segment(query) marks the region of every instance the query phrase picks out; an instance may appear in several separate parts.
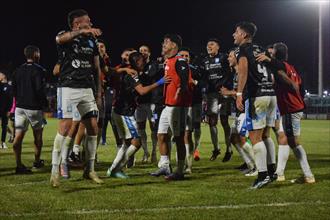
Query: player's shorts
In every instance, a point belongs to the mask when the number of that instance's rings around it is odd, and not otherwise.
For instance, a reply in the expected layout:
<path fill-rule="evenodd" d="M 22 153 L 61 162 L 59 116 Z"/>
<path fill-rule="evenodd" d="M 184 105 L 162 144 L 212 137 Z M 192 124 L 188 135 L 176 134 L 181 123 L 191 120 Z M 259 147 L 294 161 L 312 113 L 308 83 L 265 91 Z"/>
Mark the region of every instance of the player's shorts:
<path fill-rule="evenodd" d="M 185 130 L 188 131 L 193 131 L 193 118 L 192 107 L 185 107 L 186 121 L 186 126 Z"/>
<path fill-rule="evenodd" d="M 112 113 L 112 117 L 116 127 L 118 134 L 121 139 L 128 139 L 135 138 L 139 138 L 137 127 L 137 124 L 135 119 L 134 116 L 126 116 L 120 115 L 113 111 Z"/>
<path fill-rule="evenodd" d="M 158 130 L 160 117 L 162 112 L 165 107 L 164 105 L 156 104 L 151 104 L 152 117 L 151 121 L 155 123 L 153 123 L 153 128 L 152 128 L 154 132 L 157 132 Z"/>
<path fill-rule="evenodd" d="M 300 122 L 303 115 L 303 112 L 296 112 L 298 113 L 293 113 L 282 115 L 282 120 L 284 131 L 287 137 L 293 137 L 300 136 L 301 124 Z"/>
<path fill-rule="evenodd" d="M 216 116 L 219 112 L 219 94 L 217 93 L 210 93 L 208 94 L 207 95 L 207 115 L 211 115 L 216 114 Z"/>
<path fill-rule="evenodd" d="M 202 119 L 202 103 L 197 103 L 199 104 L 193 104 L 192 109 L 192 120 L 193 124 L 200 124 Z"/>
<path fill-rule="evenodd" d="M 262 96 L 260 97 L 255 97 L 247 99 L 245 103 L 246 123 L 248 131 L 262 129 L 266 127 L 274 127 L 275 125 L 276 107 L 277 103 L 276 96 Z"/>
<path fill-rule="evenodd" d="M 147 103 L 145 104 L 141 104 L 137 106 L 135 113 L 135 117 L 137 122 L 145 122 L 148 118 L 149 122 L 151 120 L 153 116 L 151 106 L 152 105 Z"/>
<path fill-rule="evenodd" d="M 237 118 L 236 116 L 231 126 L 231 134 L 237 134 L 243 137 L 247 136 L 248 133 L 246 125 L 246 117 L 245 113 L 241 113 Z"/>
<path fill-rule="evenodd" d="M 219 101 L 220 107 L 220 115 L 229 116 L 231 113 L 231 109 L 233 101 L 233 99 L 228 97 L 228 98 L 221 96 L 220 97 Z"/>
<path fill-rule="evenodd" d="M 159 120 L 158 134 L 167 134 L 169 130 L 170 129 L 171 129 L 173 136 L 177 137 L 185 131 L 186 123 L 186 112 L 185 107 L 171 106 L 166 106 L 163 110 L 161 114 L 160 121 Z"/>
<path fill-rule="evenodd" d="M 31 127 L 35 130 L 43 128 L 44 124 L 45 126 L 45 121 L 43 117 L 43 113 L 42 110 L 31 110 L 20 108 L 17 107 L 15 110 L 15 129 L 18 130 L 27 131 L 28 129 L 28 125 L 31 124 Z"/>
<path fill-rule="evenodd" d="M 57 90 L 57 114 L 59 119 L 68 119 L 72 118 L 75 121 L 80 121 L 82 116 L 89 112 L 94 111 L 98 111 L 95 99 L 91 88 L 74 88 L 62 87 L 64 88 L 59 87 Z"/>

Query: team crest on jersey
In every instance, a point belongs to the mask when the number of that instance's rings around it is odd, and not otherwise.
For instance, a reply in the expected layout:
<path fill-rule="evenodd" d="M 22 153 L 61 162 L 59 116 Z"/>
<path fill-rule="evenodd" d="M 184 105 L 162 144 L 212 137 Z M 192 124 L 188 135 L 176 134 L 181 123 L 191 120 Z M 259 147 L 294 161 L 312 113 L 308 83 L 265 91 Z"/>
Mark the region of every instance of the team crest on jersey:
<path fill-rule="evenodd" d="M 94 48 L 94 44 L 92 40 L 88 40 L 89 46 L 93 48 Z"/>
<path fill-rule="evenodd" d="M 73 67 L 77 69 L 78 68 L 79 68 L 81 63 L 80 60 L 76 59 L 72 60 L 72 63 L 71 63 Z"/>
<path fill-rule="evenodd" d="M 219 58 L 215 58 L 215 63 L 219 63 L 220 61 L 220 59 Z"/>

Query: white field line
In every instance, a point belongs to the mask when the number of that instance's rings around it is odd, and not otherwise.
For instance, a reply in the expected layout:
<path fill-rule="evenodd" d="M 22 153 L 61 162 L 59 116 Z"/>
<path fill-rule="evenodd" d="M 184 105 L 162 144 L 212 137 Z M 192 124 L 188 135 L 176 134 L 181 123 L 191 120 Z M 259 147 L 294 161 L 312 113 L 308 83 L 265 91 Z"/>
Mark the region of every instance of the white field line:
<path fill-rule="evenodd" d="M 280 203 L 258 204 L 248 204 L 226 205 L 202 206 L 181 206 L 173 207 L 151 208 L 125 209 L 110 209 L 88 210 L 84 209 L 78 210 L 74 210 L 60 211 L 56 210 L 47 212 L 36 212 L 16 213 L 12 212 L 6 213 L 0 213 L 0 217 L 18 217 L 39 216 L 50 215 L 50 214 L 55 216 L 60 214 L 75 215 L 80 215 L 103 214 L 127 213 L 151 212 L 169 211 L 190 210 L 206 210 L 229 209 L 244 209 L 248 208 L 271 207 L 284 207 L 304 205 L 326 205 L 330 203 L 323 202 L 319 201 L 313 202 L 292 202 Z"/>
<path fill-rule="evenodd" d="M 6 184 L 1 187 L 12 187 L 21 186 L 28 185 L 43 184 L 50 182 L 48 181 L 43 180 L 45 181 L 41 181 L 27 182 L 23 183 L 11 184 Z"/>

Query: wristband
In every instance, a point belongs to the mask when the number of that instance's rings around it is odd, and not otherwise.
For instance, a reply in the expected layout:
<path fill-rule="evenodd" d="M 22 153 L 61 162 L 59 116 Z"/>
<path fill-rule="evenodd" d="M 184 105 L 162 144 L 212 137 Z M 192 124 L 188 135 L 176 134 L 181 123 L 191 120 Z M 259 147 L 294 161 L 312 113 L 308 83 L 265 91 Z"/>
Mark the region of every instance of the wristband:
<path fill-rule="evenodd" d="M 163 85 L 165 83 L 165 79 L 163 78 L 162 78 L 156 82 L 157 86 Z"/>
<path fill-rule="evenodd" d="M 236 96 L 242 96 L 242 92 L 236 92 Z"/>

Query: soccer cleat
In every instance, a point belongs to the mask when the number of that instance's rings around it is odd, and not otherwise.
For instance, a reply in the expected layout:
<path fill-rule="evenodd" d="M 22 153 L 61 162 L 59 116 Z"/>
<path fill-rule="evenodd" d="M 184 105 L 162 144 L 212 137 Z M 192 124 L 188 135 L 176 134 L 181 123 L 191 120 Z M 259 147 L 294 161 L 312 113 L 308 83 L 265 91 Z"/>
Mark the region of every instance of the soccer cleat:
<path fill-rule="evenodd" d="M 60 186 L 60 183 L 59 174 L 52 174 L 50 180 L 50 182 L 51 186 L 55 188 Z"/>
<path fill-rule="evenodd" d="M 185 170 L 185 174 L 192 174 L 192 169 L 190 168 L 186 168 Z"/>
<path fill-rule="evenodd" d="M 270 175 L 270 181 L 272 182 L 277 180 L 278 176 L 275 172 L 274 174 Z"/>
<path fill-rule="evenodd" d="M 33 163 L 33 167 L 31 167 L 35 169 L 39 169 L 43 167 L 44 167 L 44 160 L 40 160 L 38 161 L 34 161 Z"/>
<path fill-rule="evenodd" d="M 8 149 L 8 148 L 5 142 L 2 143 L 2 148 L 4 149 Z"/>
<path fill-rule="evenodd" d="M 158 177 L 162 175 L 163 175 L 167 176 L 171 174 L 171 171 L 169 167 L 161 167 L 160 169 L 155 172 L 149 174 L 152 176 Z"/>
<path fill-rule="evenodd" d="M 271 182 L 271 180 L 269 176 L 265 177 L 267 178 L 261 179 L 257 178 L 253 184 L 250 188 L 251 189 L 257 189 L 261 188 L 265 186 L 269 183 Z"/>
<path fill-rule="evenodd" d="M 9 143 L 13 143 L 14 139 L 15 138 L 11 135 L 9 135 L 8 142 Z"/>
<path fill-rule="evenodd" d="M 249 177 L 252 176 L 257 176 L 258 174 L 258 172 L 255 168 L 250 170 L 246 173 L 245 172 L 245 176 Z"/>
<path fill-rule="evenodd" d="M 223 158 L 222 162 L 227 162 L 231 159 L 233 152 L 232 151 L 230 152 L 227 151 L 225 154 L 224 158 Z"/>
<path fill-rule="evenodd" d="M 239 166 L 234 168 L 239 170 L 241 171 L 245 171 L 244 170 L 248 169 L 248 167 L 246 163 L 244 163 Z"/>
<path fill-rule="evenodd" d="M 70 173 L 69 169 L 68 164 L 61 164 L 60 167 L 60 173 L 63 178 L 68 179 L 70 178 Z"/>
<path fill-rule="evenodd" d="M 277 178 L 277 180 L 275 181 L 280 182 L 284 182 L 285 180 L 285 176 L 283 175 L 278 175 Z"/>
<path fill-rule="evenodd" d="M 184 180 L 184 174 L 180 174 L 175 172 L 175 173 L 170 174 L 166 176 L 165 175 L 165 180 L 170 181 L 177 181 Z"/>
<path fill-rule="evenodd" d="M 16 174 L 32 174 L 32 171 L 25 166 L 23 165 L 19 167 L 16 167 L 15 175 Z"/>
<path fill-rule="evenodd" d="M 200 159 L 200 153 L 198 149 L 197 148 L 194 152 L 194 156 L 193 154 L 194 158 L 194 160 L 197 161 L 201 160 Z"/>
<path fill-rule="evenodd" d="M 212 154 L 210 158 L 210 161 L 214 161 L 218 156 L 219 154 L 220 156 L 220 150 L 216 149 L 218 150 L 214 150 L 213 149 Z"/>
<path fill-rule="evenodd" d="M 148 160 L 149 156 L 150 158 L 150 153 L 146 153 L 143 155 L 142 162 L 144 164 L 148 162 Z"/>
<path fill-rule="evenodd" d="M 130 177 L 128 176 L 123 172 L 121 171 L 116 172 L 112 172 L 108 170 L 107 172 L 107 176 L 110 177 L 122 179 L 126 179 Z"/>
<path fill-rule="evenodd" d="M 135 162 L 136 160 L 133 154 L 132 156 L 130 156 L 126 165 L 127 168 L 130 168 L 135 166 Z"/>
<path fill-rule="evenodd" d="M 84 172 L 83 176 L 85 179 L 89 179 L 93 181 L 98 184 L 103 184 L 104 182 L 104 181 L 100 179 L 95 171 L 90 171 L 92 172 Z"/>
<path fill-rule="evenodd" d="M 309 177 L 305 177 L 304 176 L 300 177 L 301 178 L 291 180 L 291 183 L 296 183 L 301 184 L 305 183 L 308 184 L 312 184 L 316 182 L 314 176 Z"/>

